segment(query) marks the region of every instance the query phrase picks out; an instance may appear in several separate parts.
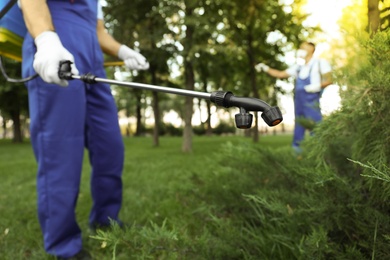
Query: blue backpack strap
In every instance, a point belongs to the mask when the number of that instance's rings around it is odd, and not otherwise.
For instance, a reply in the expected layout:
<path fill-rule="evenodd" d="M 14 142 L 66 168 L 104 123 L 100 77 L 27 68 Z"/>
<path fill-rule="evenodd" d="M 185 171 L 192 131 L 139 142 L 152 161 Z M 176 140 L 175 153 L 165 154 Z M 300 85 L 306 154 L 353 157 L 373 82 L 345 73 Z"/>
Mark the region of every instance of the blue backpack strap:
<path fill-rule="evenodd" d="M 10 10 L 17 1 L 18 0 L 10 0 L 2 9 L 0 12 L 0 19 Z"/>

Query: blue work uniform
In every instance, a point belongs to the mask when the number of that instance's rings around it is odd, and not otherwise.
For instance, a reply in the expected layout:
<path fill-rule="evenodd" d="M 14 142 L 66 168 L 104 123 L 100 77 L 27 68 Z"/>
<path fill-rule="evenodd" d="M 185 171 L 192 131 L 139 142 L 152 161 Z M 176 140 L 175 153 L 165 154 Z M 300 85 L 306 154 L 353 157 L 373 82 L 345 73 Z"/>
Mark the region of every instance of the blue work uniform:
<path fill-rule="evenodd" d="M 121 178 L 123 166 L 124 152 L 123 142 L 118 123 L 117 109 L 109 85 L 100 83 L 90 85 L 78 80 L 70 80 L 68 88 L 46 83 L 39 77 L 26 83 L 28 89 L 31 124 L 31 139 L 34 152 L 38 164 L 37 183 L 38 207 L 38 216 L 44 239 L 45 250 L 50 254 L 60 257 L 71 257 L 80 251 L 82 246 L 80 229 L 75 219 L 75 207 L 78 196 L 80 183 L 84 148 L 88 149 L 90 162 L 92 170 L 91 177 L 91 191 L 93 202 L 89 220 L 90 224 L 105 225 L 110 223 L 110 219 L 119 221 L 118 216 L 122 201 L 122 182 Z M 97 0 L 47 0 L 55 29 L 66 49 L 74 55 L 75 63 L 81 75 L 90 72 L 98 77 L 106 78 L 103 66 L 103 55 L 98 42 L 96 30 L 97 22 Z M 29 76 L 35 74 L 33 67 L 34 56 L 36 49 L 33 38 L 27 34 L 23 46 L 23 76 Z"/>
<path fill-rule="evenodd" d="M 309 93 L 305 91 L 304 86 L 311 84 L 311 72 L 315 63 L 313 63 L 310 68 L 310 70 L 307 77 L 303 79 L 299 77 L 299 71 L 298 71 L 296 80 L 294 97 L 295 119 L 295 124 L 293 142 L 293 146 L 295 149 L 299 149 L 300 142 L 304 139 L 305 132 L 305 128 L 296 120 L 299 118 L 303 118 L 310 119 L 317 123 L 322 120 L 322 116 L 320 106 L 320 102 L 321 92 L 313 93 Z"/>

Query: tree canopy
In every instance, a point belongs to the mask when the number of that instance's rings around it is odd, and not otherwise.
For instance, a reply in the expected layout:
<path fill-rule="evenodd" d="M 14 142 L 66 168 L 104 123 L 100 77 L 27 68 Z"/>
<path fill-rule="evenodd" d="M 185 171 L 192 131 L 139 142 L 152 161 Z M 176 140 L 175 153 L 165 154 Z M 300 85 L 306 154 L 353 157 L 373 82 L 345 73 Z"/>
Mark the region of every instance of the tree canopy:
<path fill-rule="evenodd" d="M 272 66 L 283 67 L 280 59 L 286 51 L 291 50 L 311 32 L 313 28 L 305 28 L 302 23 L 306 16 L 300 12 L 300 7 L 305 4 L 304 0 L 294 2 L 265 0 L 237 1 L 220 0 L 216 1 L 205 0 L 201 1 L 185 0 L 146 1 L 136 0 L 130 2 L 122 0 L 108 0 L 105 8 L 107 29 L 119 40 L 142 52 L 151 63 L 151 71 L 145 74 L 143 80 L 166 85 L 173 81 L 176 85 L 190 90 L 209 91 L 221 89 L 233 91 L 235 95 L 244 95 L 262 99 L 276 106 L 276 94 L 278 90 L 275 86 L 275 80 L 256 73 L 254 67 L 259 61 L 266 61 Z M 183 151 L 191 151 L 191 145 L 193 105 L 192 98 L 185 98 L 183 102 L 183 119 L 185 123 L 184 132 Z M 254 141 L 258 140 L 258 131 L 254 131 Z M 157 109 L 159 103 L 153 107 Z"/>

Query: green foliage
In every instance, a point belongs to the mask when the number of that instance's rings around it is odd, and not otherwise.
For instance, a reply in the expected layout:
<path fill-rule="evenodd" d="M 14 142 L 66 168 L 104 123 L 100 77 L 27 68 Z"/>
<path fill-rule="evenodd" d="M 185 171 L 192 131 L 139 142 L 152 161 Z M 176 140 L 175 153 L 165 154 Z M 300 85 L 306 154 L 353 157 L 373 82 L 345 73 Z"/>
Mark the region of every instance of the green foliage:
<path fill-rule="evenodd" d="M 356 164 L 351 163 L 347 158 L 365 165 L 370 165 L 378 171 L 386 173 L 387 167 L 390 163 L 390 130 L 388 126 L 390 106 L 390 81 L 388 74 L 390 67 L 390 29 L 376 34 L 372 38 L 361 41 L 362 46 L 361 50 L 359 67 L 351 66 L 351 73 L 345 76 L 347 86 L 341 93 L 343 100 L 341 109 L 326 120 L 316 128 L 316 136 L 309 145 L 308 150 L 312 150 L 311 157 L 317 161 L 317 166 L 325 164 L 344 176 L 349 176 L 352 180 L 366 183 L 367 195 L 379 208 L 386 208 L 389 204 L 390 188 L 387 183 L 377 178 L 367 178 L 360 180 L 359 175 L 372 175 L 370 167 L 360 167 Z"/>
<path fill-rule="evenodd" d="M 321 154 L 325 154 L 328 149 L 344 139 L 350 141 L 350 147 L 345 147 L 349 152 L 348 156 L 354 160 L 365 162 L 370 162 L 383 169 L 383 165 L 389 165 L 390 151 L 388 145 L 390 142 L 390 131 L 387 126 L 390 119 L 390 104 L 388 101 L 390 97 L 390 80 L 387 74 L 390 69 L 389 52 L 390 54 L 390 29 L 384 32 L 378 33 L 371 39 L 365 41 L 362 50 L 363 53 L 359 53 L 360 58 L 360 65 L 357 71 L 353 70 L 352 73 L 346 76 L 348 86 L 342 92 L 343 101 L 342 108 L 325 121 L 317 130 L 318 134 L 316 138 L 321 140 L 318 143 Z M 318 157 L 319 163 L 322 158 Z"/>
<path fill-rule="evenodd" d="M 351 160 L 353 162 L 359 165 L 372 171 L 372 173 L 370 174 L 362 174 L 362 176 L 367 177 L 373 178 L 386 182 L 390 182 L 390 169 L 388 166 L 384 165 L 385 172 L 382 172 L 375 167 L 370 163 L 366 164 L 363 164 L 363 163 Z"/>
<path fill-rule="evenodd" d="M 207 227 L 217 245 L 224 244 L 224 248 L 216 247 L 207 256 L 214 259 L 236 258 L 245 259 L 367 259 L 374 255 L 380 259 L 388 257 L 388 242 L 385 237 L 390 231 L 390 218 L 386 211 L 367 199 L 367 191 L 362 178 L 351 179 L 349 175 L 342 176 L 328 167 L 316 166 L 316 162 L 308 159 L 297 160 L 288 148 L 272 149 L 264 149 L 250 145 L 238 145 L 226 144 L 218 156 L 220 166 L 211 177 L 207 178 L 197 194 L 204 202 L 202 209 L 197 211 L 198 217 L 211 222 Z"/>
<path fill-rule="evenodd" d="M 210 182 L 208 193 L 211 198 L 207 199 L 219 206 L 216 210 L 219 221 L 229 218 L 239 218 L 227 227 L 239 237 L 236 241 L 238 247 L 243 249 L 247 259 L 255 259 L 259 257 L 263 259 L 298 259 L 302 253 L 303 249 L 301 244 L 304 240 L 304 236 L 309 234 L 312 225 L 307 225 L 314 219 L 318 221 L 316 215 L 323 215 L 325 206 L 316 205 L 318 196 L 312 197 L 316 187 L 309 187 L 316 182 L 321 183 L 326 181 L 311 173 L 299 171 L 303 161 L 297 161 L 288 149 L 280 149 L 274 152 L 250 146 L 239 146 L 227 145 L 221 158 L 224 168 L 214 182 Z M 226 230 L 215 230 L 220 239 L 224 239 Z M 315 178 L 307 178 L 308 174 Z M 217 182 L 224 185 L 216 186 Z M 312 208 L 315 204 L 317 208 Z"/>
<path fill-rule="evenodd" d="M 356 190 L 355 198 L 362 196 L 360 203 L 364 210 L 359 210 L 361 214 L 350 219 L 350 224 L 355 225 L 361 234 L 357 237 L 365 236 L 371 241 L 375 237 L 375 246 L 372 250 L 372 254 L 381 259 L 388 257 L 385 249 L 389 244 L 384 238 L 389 233 L 387 213 L 390 205 L 388 201 L 390 194 L 390 188 L 388 184 L 389 177 L 390 149 L 390 131 L 388 125 L 390 118 L 390 104 L 388 100 L 390 96 L 390 81 L 387 73 L 390 68 L 390 29 L 376 34 L 372 38 L 361 41 L 362 47 L 359 54 L 360 60 L 359 66 L 352 65 L 350 74 L 346 75 L 347 87 L 342 91 L 343 101 L 342 108 L 324 121 L 315 130 L 315 137 L 308 141 L 306 149 L 309 151 L 308 156 L 315 161 L 316 167 L 330 169 L 347 182 L 351 188 Z M 360 241 L 353 246 L 358 245 L 359 251 L 368 256 L 368 245 Z M 369 224 L 369 228 L 364 226 L 364 221 Z M 377 220 L 377 226 L 372 225 Z M 369 230 L 372 234 L 369 239 Z"/>
<path fill-rule="evenodd" d="M 295 122 L 301 125 L 306 129 L 310 131 L 312 131 L 314 128 L 316 124 L 315 121 L 312 120 L 304 117 L 300 117 L 296 118 Z"/>
<path fill-rule="evenodd" d="M 134 224 L 131 226 L 122 228 L 117 224 L 112 224 L 111 229 L 107 231 L 101 230 L 97 230 L 96 234 L 90 237 L 101 242 L 101 249 L 112 251 L 112 259 L 119 259 L 126 258 L 129 249 L 137 256 L 133 259 L 166 259 L 169 257 L 175 258 L 177 249 L 178 233 L 176 230 L 171 230 L 167 226 L 167 222 L 165 219 L 161 226 L 151 221 L 148 226 L 141 226 Z M 123 250 L 124 247 L 127 250 Z"/>

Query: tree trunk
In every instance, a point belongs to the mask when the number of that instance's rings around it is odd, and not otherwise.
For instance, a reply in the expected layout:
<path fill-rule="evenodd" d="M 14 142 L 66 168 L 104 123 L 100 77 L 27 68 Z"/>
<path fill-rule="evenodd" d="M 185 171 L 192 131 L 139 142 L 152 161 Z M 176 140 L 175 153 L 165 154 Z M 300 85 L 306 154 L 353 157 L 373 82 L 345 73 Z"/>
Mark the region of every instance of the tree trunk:
<path fill-rule="evenodd" d="M 136 95 L 136 103 L 137 101 L 136 108 L 136 127 L 135 136 L 140 136 L 142 133 L 142 124 L 141 103 L 141 95 L 137 94 Z"/>
<path fill-rule="evenodd" d="M 153 101 L 152 105 L 154 116 L 154 120 L 155 120 L 154 124 L 153 135 L 153 146 L 158 147 L 159 145 L 159 137 L 161 121 L 160 117 L 159 100 L 159 96 L 157 91 L 153 91 L 152 93 Z M 152 84 L 154 85 L 158 85 L 156 73 L 155 68 L 152 66 L 150 69 L 152 80 Z"/>
<path fill-rule="evenodd" d="M 211 118 L 211 102 L 209 101 L 206 102 L 207 106 L 207 112 L 206 129 L 206 134 L 207 136 L 211 136 L 212 135 Z"/>
<path fill-rule="evenodd" d="M 159 100 L 158 92 L 154 91 L 152 92 L 153 98 L 153 108 L 155 123 L 153 133 L 153 144 L 156 148 L 157 147 L 159 146 L 159 142 L 160 122 Z M 153 84 L 155 84 L 154 82 Z"/>
<path fill-rule="evenodd" d="M 154 115 L 155 123 L 154 121 L 153 138 L 153 146 L 158 147 L 159 145 L 159 137 L 161 122 L 159 104 L 159 95 L 157 91 L 153 91 L 152 93 L 153 101 L 152 106 Z M 158 85 L 157 78 L 156 68 L 153 64 L 151 65 L 149 71 L 150 69 L 152 84 L 154 85 Z M 153 17 L 151 24 L 150 22 L 148 28 L 151 36 L 155 34 L 153 25 L 155 24 Z M 156 44 L 154 40 L 154 38 L 152 38 L 150 43 L 150 47 L 151 49 L 156 48 Z"/>
<path fill-rule="evenodd" d="M 368 0 L 368 29 L 371 35 L 375 34 L 378 30 L 380 27 L 380 17 L 379 4 L 379 0 Z"/>
<path fill-rule="evenodd" d="M 183 131 L 183 136 L 182 151 L 186 153 L 188 153 L 192 152 L 192 137 L 193 133 L 192 128 L 193 103 L 193 98 L 191 97 L 185 97 L 184 118 L 184 123 L 185 123 Z M 185 64 L 185 73 L 186 85 L 186 89 L 190 90 L 194 90 L 194 84 L 195 80 L 194 77 L 194 73 L 192 65 L 190 62 L 186 61 Z"/>
<path fill-rule="evenodd" d="M 186 34 L 184 42 L 184 49 L 187 55 L 183 55 L 184 57 L 185 82 L 187 90 L 194 90 L 195 78 L 192 64 L 190 59 L 191 59 L 188 55 L 192 49 L 193 39 L 193 34 L 195 29 L 194 26 L 188 25 L 186 30 Z M 192 127 L 193 103 L 193 98 L 185 96 L 184 119 L 184 123 L 185 123 L 183 131 L 183 136 L 182 151 L 186 153 L 192 152 L 192 134 L 193 136 Z M 194 9 L 191 5 L 190 1 L 185 1 L 186 7 L 186 17 L 190 20 L 192 17 L 193 11 Z"/>
<path fill-rule="evenodd" d="M 125 110 L 125 114 L 127 122 L 125 129 L 125 135 L 126 137 L 130 137 L 131 133 L 131 125 L 129 121 L 129 119 L 131 115 L 130 108 L 129 110 L 128 105 Z"/>
<path fill-rule="evenodd" d="M 212 135 L 211 118 L 211 102 L 208 100 L 206 100 L 207 112 L 206 129 L 206 136 L 210 136 Z M 203 80 L 203 88 L 204 92 L 207 92 L 207 80 Z"/>
<path fill-rule="evenodd" d="M 183 131 L 183 136 L 182 151 L 187 153 L 192 152 L 192 137 L 193 133 L 192 128 L 193 103 L 193 98 L 191 97 L 185 97 L 184 114 L 184 123 L 185 123 Z M 195 83 L 194 73 L 192 65 L 189 61 L 185 61 L 185 71 L 186 89 L 190 90 L 194 90 L 194 81 Z"/>
<path fill-rule="evenodd" d="M 13 142 L 16 143 L 22 143 L 23 141 L 23 135 L 21 129 L 20 111 L 19 106 L 15 106 L 15 110 L 13 111 L 12 112 L 13 129 Z"/>
<path fill-rule="evenodd" d="M 184 123 L 185 123 L 183 131 L 183 136 L 182 151 L 186 153 L 188 153 L 192 152 L 192 134 L 193 136 L 192 127 L 192 123 L 191 125 L 193 110 L 193 98 L 191 97 L 185 97 L 184 119 Z"/>
<path fill-rule="evenodd" d="M 255 98 L 259 99 L 259 96 L 256 81 L 256 73 L 254 68 L 255 60 L 253 53 L 252 39 L 252 35 L 248 33 L 248 47 L 247 52 L 249 64 L 250 72 L 250 79 L 252 91 L 252 96 Z M 255 111 L 254 120 L 255 125 L 252 130 L 253 136 L 253 142 L 258 144 L 259 140 L 258 121 L 258 113 L 256 112 Z"/>
<path fill-rule="evenodd" d="M 258 122 L 259 118 L 258 116 L 258 112 L 254 112 L 254 125 L 251 130 L 252 130 L 252 134 L 253 140 L 254 143 L 258 143 L 260 138 L 259 131 L 259 126 Z"/>
<path fill-rule="evenodd" d="M 4 140 L 7 136 L 7 128 L 6 123 L 7 125 L 7 121 L 3 116 L 3 126 L 2 124 L 3 130 L 3 138 Z"/>
<path fill-rule="evenodd" d="M 131 129 L 131 124 L 128 122 L 125 129 L 125 135 L 126 137 L 130 137 Z M 127 119 L 129 118 L 128 116 Z"/>

